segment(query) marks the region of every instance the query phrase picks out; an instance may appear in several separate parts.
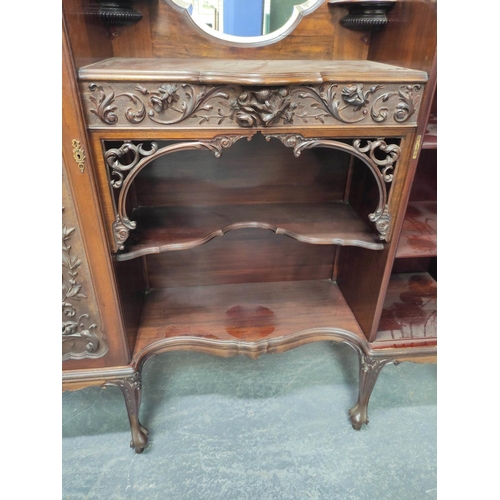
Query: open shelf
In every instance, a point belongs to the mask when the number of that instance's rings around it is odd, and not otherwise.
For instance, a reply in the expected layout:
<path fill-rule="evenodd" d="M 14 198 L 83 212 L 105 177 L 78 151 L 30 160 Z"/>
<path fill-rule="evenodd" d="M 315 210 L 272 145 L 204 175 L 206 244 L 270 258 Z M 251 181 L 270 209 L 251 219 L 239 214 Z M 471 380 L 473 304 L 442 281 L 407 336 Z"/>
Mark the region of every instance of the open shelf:
<path fill-rule="evenodd" d="M 349 204 L 341 202 L 326 202 L 324 203 L 290 203 L 229 205 L 202 207 L 143 207 L 135 210 L 132 219 L 137 222 L 137 229 L 131 233 L 130 244 L 125 252 L 117 255 L 117 260 L 129 260 L 139 256 L 193 248 L 201 245 L 232 230 L 251 228 L 267 229 L 279 234 L 283 234 L 302 242 L 313 244 L 333 244 L 345 246 L 355 246 L 375 250 L 382 250 L 384 246 L 379 239 L 360 218 Z"/>
<path fill-rule="evenodd" d="M 435 345 L 437 341 L 437 282 L 427 273 L 405 273 L 392 275 L 388 287 L 383 310 L 376 339 L 376 347 L 399 347 L 421 345 Z"/>
<path fill-rule="evenodd" d="M 182 349 L 185 338 L 193 351 L 198 347 L 203 351 L 204 341 L 212 341 L 211 345 L 222 350 L 213 354 L 228 355 L 247 350 L 255 353 L 272 352 L 274 347 L 286 345 L 292 347 L 314 340 L 327 340 L 334 331 L 347 331 L 360 338 L 365 337 L 337 285 L 329 280 L 305 281 L 199 286 L 156 289 L 147 294 L 134 351 L 135 360 L 150 346 L 162 342 L 174 349 Z"/>
<path fill-rule="evenodd" d="M 433 257 L 437 256 L 437 202 L 433 201 L 421 201 L 417 202 L 410 202 L 408 205 L 397 249 L 396 258 Z"/>

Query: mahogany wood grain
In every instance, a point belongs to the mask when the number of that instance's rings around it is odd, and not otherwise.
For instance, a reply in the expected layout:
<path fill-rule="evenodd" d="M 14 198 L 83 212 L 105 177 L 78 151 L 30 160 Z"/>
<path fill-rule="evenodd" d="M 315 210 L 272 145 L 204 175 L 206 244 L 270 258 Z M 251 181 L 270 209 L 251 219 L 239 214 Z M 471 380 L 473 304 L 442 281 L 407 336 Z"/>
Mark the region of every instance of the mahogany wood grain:
<path fill-rule="evenodd" d="M 232 344 L 249 343 L 267 342 L 279 338 L 275 352 L 280 352 L 279 343 L 286 344 L 286 337 L 307 330 L 312 332 L 310 337 L 302 341 L 327 340 L 320 335 L 331 329 L 347 331 L 362 339 L 363 334 L 336 285 L 328 280 L 312 281 L 185 287 L 153 290 L 148 294 L 134 352 L 134 363 L 138 363 L 148 346 L 157 347 L 186 337 L 219 341 L 213 345 L 212 354 L 227 355 L 224 343 Z M 189 346 L 189 350 L 197 350 L 197 344 L 195 339 Z"/>
<path fill-rule="evenodd" d="M 121 307 L 124 327 L 130 352 L 133 352 L 144 301 L 144 296 L 148 289 L 147 271 L 145 267 L 145 262 L 143 258 L 139 258 L 131 261 L 122 262 L 114 261 L 114 268 Z"/>
<path fill-rule="evenodd" d="M 437 203 L 433 201 L 428 202 L 410 202 L 407 208 L 402 230 L 400 237 L 396 254 L 396 258 L 429 257 L 437 256 Z"/>
<path fill-rule="evenodd" d="M 63 14 L 68 28 L 69 47 L 77 68 L 114 56 L 112 41 L 107 29 L 88 16 L 88 12 L 95 3 L 95 0 L 63 0 L 62 5 Z"/>
<path fill-rule="evenodd" d="M 413 182 L 410 198 L 410 202 L 437 201 L 437 149 L 421 149 L 418 161 L 418 165 Z"/>
<path fill-rule="evenodd" d="M 63 0 L 63 9 L 70 33 L 63 41 L 63 157 L 75 203 L 103 326 L 109 345 L 109 354 L 99 360 L 65 362 L 63 379 L 68 390 L 130 378 L 149 356 L 169 350 L 195 350 L 223 356 L 280 352 L 315 340 L 347 340 L 360 354 L 360 378 L 374 367 L 391 361 L 435 362 L 437 337 L 434 330 L 435 285 L 428 274 L 391 275 L 410 192 L 413 201 L 435 201 L 435 161 L 425 157 L 437 150 L 423 150 L 415 177 L 419 152 L 414 146 L 417 135 L 423 135 L 436 85 L 436 3 L 432 1 L 399 0 L 389 15 L 389 22 L 383 31 L 370 35 L 345 29 L 339 23 L 348 9 L 325 3 L 304 19 L 286 39 L 270 46 L 245 48 L 225 46 L 199 34 L 181 14 L 162 0 L 137 0 L 134 5 L 145 17 L 137 25 L 117 29 L 117 38 L 86 14 L 94 0 Z M 145 121 L 134 128 L 96 126 L 88 136 L 76 81 L 75 68 L 79 68 L 83 86 L 98 78 L 130 82 L 174 81 L 253 85 L 318 84 L 330 80 L 340 83 L 392 82 L 403 85 L 427 82 L 426 71 L 431 73 L 417 116 L 414 112 L 411 123 L 378 123 L 289 124 L 272 127 L 272 133 L 297 134 L 313 138 L 385 138 L 400 140 L 401 150 L 389 191 L 389 207 L 392 218 L 391 234 L 381 250 L 326 244 L 306 244 L 281 234 L 249 228 L 232 231 L 196 248 L 153 255 L 122 262 L 110 258 L 116 250 L 110 228 L 115 216 L 103 150 L 105 141 L 212 139 L 215 135 L 269 133 L 269 128 L 240 129 L 209 124 L 155 129 Z M 168 170 L 177 160 L 172 157 L 146 166 L 131 188 L 130 211 L 164 213 L 159 222 L 189 242 L 189 228 L 201 229 L 207 220 L 217 232 L 225 226 L 213 224 L 212 209 L 240 222 L 262 222 L 261 217 L 303 213 L 308 232 L 333 223 L 331 218 L 317 218 L 317 206 L 338 205 L 346 197 L 359 216 L 365 215 L 371 202 L 369 185 L 360 190 L 362 177 L 341 158 L 332 165 L 323 162 L 316 152 L 288 161 L 274 145 L 265 150 L 261 136 L 244 155 L 239 149 L 224 151 L 228 162 L 193 155 L 194 168 L 188 162 Z M 142 219 L 138 231 L 131 231 L 130 241 L 148 231 L 161 242 L 172 242 L 170 230 L 155 231 Z M 71 139 L 79 139 L 88 159 L 83 174 L 72 159 Z M 128 416 L 138 421 L 138 400 Z M 342 232 L 351 232 L 360 219 L 355 219 Z M 436 258 L 420 257 L 419 263 L 435 262 Z M 387 64 L 414 69 L 390 69 Z M 416 262 L 411 257 L 395 261 Z M 296 218 L 285 222 L 297 226 Z"/>
<path fill-rule="evenodd" d="M 114 27 L 113 30 L 117 36 L 112 37 L 113 55 L 122 54 L 129 54 L 133 57 L 153 58 L 153 50 L 151 36 L 150 11 L 149 5 L 152 1 L 148 0 L 134 0 L 133 6 L 135 11 L 141 13 L 143 17 L 140 22 L 131 26 L 121 27 Z"/>
<path fill-rule="evenodd" d="M 434 279 L 427 273 L 393 274 L 388 286 L 383 310 L 376 339 L 376 343 L 383 342 L 389 347 L 420 345 L 432 345 L 428 341 L 432 340 L 435 345 L 437 336 L 437 285 Z"/>
<path fill-rule="evenodd" d="M 433 265 L 432 261 L 436 258 L 428 257 L 416 257 L 414 258 L 396 258 L 393 264 L 392 273 L 395 274 L 410 273 L 427 272 L 432 275 L 430 270 Z"/>
<path fill-rule="evenodd" d="M 437 42 L 437 3 L 433 1 L 411 0 L 397 0 L 393 8 L 387 13 L 388 23 L 382 31 L 372 34 L 368 56 L 370 60 L 383 62 L 388 64 L 401 65 L 430 73 L 432 69 Z"/>
<path fill-rule="evenodd" d="M 288 281 L 330 279 L 332 272 L 332 265 L 337 247 L 333 245 L 311 245 L 299 242 L 291 238 L 268 231 L 260 231 L 252 229 L 241 229 L 243 230 L 229 232 L 222 238 L 217 238 L 202 246 L 194 249 L 146 256 L 149 283 L 151 288 L 160 288 L 185 286 Z"/>
<path fill-rule="evenodd" d="M 411 163 L 409 168 L 396 169 L 389 197 L 389 204 L 392 214 L 390 243 L 380 252 L 372 252 L 361 248 L 351 247 L 343 247 L 340 253 L 338 275 L 338 284 L 345 298 L 370 342 L 375 340 L 379 321 L 382 311 L 386 288 L 389 282 L 394 257 L 408 199 L 416 165 Z M 414 133 L 402 137 L 401 144 L 402 156 L 398 161 L 400 165 L 407 166 L 410 162 L 415 135 Z"/>
<path fill-rule="evenodd" d="M 207 207 L 176 207 L 140 208 L 133 213 L 132 219 L 137 222 L 138 228 L 133 232 L 132 241 L 126 252 L 118 254 L 117 260 L 128 260 L 143 255 L 189 249 L 203 244 L 230 231 L 250 228 L 270 230 L 277 234 L 283 234 L 305 243 L 327 245 L 358 246 L 375 250 L 382 250 L 384 246 L 375 233 L 370 230 L 365 222 L 361 220 L 348 204 L 341 202 L 321 203 L 230 205 Z"/>
<path fill-rule="evenodd" d="M 212 139 L 217 136 L 236 134 L 245 136 L 268 135 L 271 131 L 273 135 L 282 134 L 291 134 L 296 133 L 301 135 L 305 138 L 330 138 L 346 140 L 356 138 L 372 139 L 380 136 L 382 129 L 385 137 L 396 137 L 414 130 L 415 126 L 403 124 L 397 126 L 391 125 L 382 127 L 366 125 L 364 126 L 348 124 L 328 125 L 321 124 L 317 125 L 310 123 L 305 127 L 299 124 L 295 127 L 285 126 L 272 126 L 272 132 L 269 128 L 257 127 L 249 129 L 243 128 L 236 129 L 222 126 L 201 128 L 179 128 L 159 129 L 135 127 L 126 129 L 120 128 L 95 129 L 89 130 L 89 134 L 92 139 L 98 141 L 118 141 L 123 142 L 125 134 L 128 140 L 141 142 L 151 140 L 173 140 L 177 141 L 186 140 L 201 140 Z M 246 142 L 243 138 L 240 142 Z"/>
<path fill-rule="evenodd" d="M 403 67 L 370 61 L 354 60 L 330 61 L 305 60 L 295 59 L 291 60 L 199 59 L 191 59 L 187 60 L 167 58 L 123 58 L 113 57 L 78 69 L 80 81 L 115 81 L 154 82 L 158 81 L 221 84 L 256 85 L 266 85 L 309 84 L 329 82 L 350 83 L 354 81 L 361 81 L 377 83 L 426 83 L 427 73 Z"/>
<path fill-rule="evenodd" d="M 137 201 L 139 206 L 206 206 L 275 203 L 311 203 L 341 200 L 346 186 L 348 171 L 349 155 L 343 152 L 319 148 L 304 151 L 299 157 L 295 157 L 291 148 L 287 148 L 278 140 L 265 141 L 263 134 L 255 134 L 250 141 L 240 140 L 224 151 L 220 158 L 216 158 L 211 152 L 196 150 L 176 152 L 156 159 L 141 172 L 134 182 L 137 189 Z M 160 148 L 171 143 L 158 141 Z"/>
<path fill-rule="evenodd" d="M 104 334 L 110 350 L 104 357 L 93 360 L 68 360 L 63 363 L 63 369 L 68 370 L 80 368 L 94 368 L 107 366 L 126 365 L 129 361 L 129 353 L 123 326 L 113 270 L 106 239 L 96 184 L 94 178 L 94 167 L 85 129 L 76 83 L 76 76 L 65 26 L 63 25 L 62 41 L 63 41 L 62 87 L 64 103 L 62 117 L 62 145 L 63 161 L 67 168 L 68 181 L 74 201 L 86 255 L 97 301 L 101 320 L 101 329 Z M 83 173 L 75 162 L 72 143 L 73 139 L 79 140 L 86 156 Z"/>
<path fill-rule="evenodd" d="M 218 59 L 225 58 L 236 59 L 290 59 L 297 58 L 323 60 L 358 59 L 366 59 L 368 47 L 360 34 L 342 28 L 338 22 L 348 13 L 346 8 L 329 9 L 326 3 L 302 19 L 298 26 L 284 40 L 262 47 L 231 47 L 220 43 L 200 34 L 186 17 L 163 1 L 157 0 L 151 3 L 151 28 L 154 57 L 194 58 L 198 57 Z M 132 53 L 127 53 L 126 57 L 133 57 Z"/>

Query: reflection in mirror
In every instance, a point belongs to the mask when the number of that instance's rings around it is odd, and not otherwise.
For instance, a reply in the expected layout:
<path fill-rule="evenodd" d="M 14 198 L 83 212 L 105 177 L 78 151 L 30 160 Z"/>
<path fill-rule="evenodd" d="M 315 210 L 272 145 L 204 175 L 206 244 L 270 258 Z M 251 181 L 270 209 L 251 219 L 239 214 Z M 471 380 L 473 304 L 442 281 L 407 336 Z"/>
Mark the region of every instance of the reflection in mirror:
<path fill-rule="evenodd" d="M 325 0 L 170 0 L 166 1 L 184 9 L 197 26 L 207 33 L 221 40 L 239 45 L 262 45 L 280 40 L 296 26 L 302 17 L 316 9 Z"/>

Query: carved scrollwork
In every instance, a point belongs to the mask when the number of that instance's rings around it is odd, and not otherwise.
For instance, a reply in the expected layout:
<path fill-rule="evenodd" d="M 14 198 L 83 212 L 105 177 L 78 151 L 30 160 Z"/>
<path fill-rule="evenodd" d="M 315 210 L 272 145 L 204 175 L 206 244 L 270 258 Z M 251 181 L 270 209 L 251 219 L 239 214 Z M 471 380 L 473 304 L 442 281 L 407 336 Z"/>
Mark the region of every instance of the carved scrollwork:
<path fill-rule="evenodd" d="M 106 95 L 102 86 L 94 84 L 90 84 L 88 89 L 92 92 L 98 92 L 99 96 L 97 98 L 90 94 L 89 99 L 96 108 L 90 108 L 89 111 L 98 117 L 103 122 L 108 125 L 115 125 L 118 121 L 118 117 L 115 112 L 118 108 L 115 100 L 121 97 L 125 97 L 139 108 L 135 111 L 130 107 L 125 110 L 125 116 L 128 121 L 133 124 L 137 124 L 143 121 L 146 115 L 146 109 L 143 103 L 135 94 L 128 92 L 120 93 L 115 96 L 113 89 L 110 94 Z"/>
<path fill-rule="evenodd" d="M 377 229 L 381 236 L 381 239 L 385 239 L 390 228 L 391 224 L 391 214 L 390 216 L 388 205 L 385 205 L 383 210 L 381 213 L 377 212 L 369 215 L 369 219 L 374 222 Z"/>
<path fill-rule="evenodd" d="M 398 103 L 393 111 L 393 119 L 398 123 L 402 123 L 406 121 L 414 114 L 421 99 L 421 94 L 419 93 L 421 89 L 421 85 L 403 85 L 399 87 L 398 92 L 387 92 L 377 97 L 371 109 L 371 116 L 374 121 L 378 123 L 385 121 L 389 115 L 389 107 L 378 107 L 381 103 L 385 103 L 393 97 L 398 96 Z"/>
<path fill-rule="evenodd" d="M 344 151 L 357 157 L 365 163 L 370 169 L 373 174 L 379 193 L 379 202 L 374 212 L 368 215 L 370 221 L 375 223 L 375 226 L 382 240 L 386 240 L 388 234 L 391 226 L 391 216 L 387 202 L 387 189 L 385 184 L 392 182 L 393 178 L 392 170 L 400 154 L 400 147 L 394 144 L 388 144 L 382 139 L 378 139 L 374 141 L 367 140 L 365 145 L 362 145 L 362 141 L 358 139 L 354 140 L 352 146 L 338 141 L 313 138 L 305 138 L 298 134 L 278 134 L 274 135 L 267 135 L 266 140 L 271 140 L 271 138 L 276 138 L 282 142 L 285 146 L 293 148 L 294 156 L 299 156 L 303 150 L 318 147 L 326 147 L 339 150 Z M 376 156 L 377 149 L 385 154 L 385 158 L 380 158 Z"/>
<path fill-rule="evenodd" d="M 178 151 L 197 149 L 203 149 L 213 152 L 218 159 L 222 154 L 223 149 L 231 147 L 236 142 L 246 136 L 249 141 L 252 136 L 244 135 L 230 135 L 226 136 L 218 136 L 213 139 L 178 143 L 159 149 L 158 143 L 152 142 L 149 149 L 144 148 L 142 143 L 136 145 L 127 140 L 118 148 L 112 148 L 105 152 L 105 160 L 111 171 L 111 176 L 116 177 L 110 180 L 111 187 L 120 191 L 116 211 L 116 218 L 112 225 L 114 239 L 118 249 L 123 250 L 130 231 L 136 228 L 136 222 L 129 219 L 126 208 L 126 202 L 129 189 L 133 181 L 140 171 L 153 160 L 161 156 Z"/>
<path fill-rule="evenodd" d="M 248 141 L 252 138 L 250 136 L 238 135 L 232 135 L 230 136 L 219 136 L 211 140 L 205 141 L 199 141 L 203 148 L 207 149 L 213 152 L 218 159 L 222 154 L 222 150 L 231 147 L 234 143 L 246 136 Z"/>
<path fill-rule="evenodd" d="M 367 140 L 365 146 L 362 146 L 362 140 L 354 140 L 353 145 L 360 153 L 369 153 L 369 156 L 373 163 L 383 168 L 382 170 L 383 178 L 386 183 L 392 182 L 393 178 L 393 174 L 388 172 L 394 168 L 394 164 L 400 156 L 400 147 L 394 144 L 388 144 L 382 139 L 378 139 L 374 141 Z M 386 154 L 386 158 L 382 159 L 377 158 L 376 153 L 377 149 Z"/>
<path fill-rule="evenodd" d="M 196 113 L 200 111 L 211 111 L 214 106 L 207 101 L 217 98 L 228 100 L 232 89 L 225 86 L 213 86 L 182 84 L 166 84 L 159 85 L 157 90 L 153 91 L 148 90 L 144 86 L 137 84 L 136 89 L 145 96 L 149 96 L 149 106 L 152 108 L 148 113 L 149 118 L 154 122 L 163 125 L 169 125 L 178 123 L 186 119 L 191 116 L 197 117 Z M 200 123 L 202 123 L 209 118 L 201 116 Z"/>
<path fill-rule="evenodd" d="M 158 149 L 158 144 L 154 142 L 151 143 L 151 149 L 148 150 L 143 148 L 143 143 L 135 145 L 129 141 L 125 141 L 123 145 L 119 148 L 113 148 L 105 152 L 105 161 L 112 170 L 111 175 L 116 178 L 110 181 L 113 188 L 118 189 L 123 185 L 124 174 L 134 168 L 143 157 L 154 155 Z M 120 161 L 124 158 L 130 162 L 124 164 Z"/>
<path fill-rule="evenodd" d="M 320 111 L 320 113 L 311 112 L 296 115 L 307 123 L 311 118 L 325 124 L 325 119 L 332 117 L 343 123 L 356 123 L 364 120 L 368 114 L 366 107 L 371 101 L 367 98 L 382 88 L 380 85 L 373 85 L 366 92 L 362 91 L 365 85 L 358 83 L 344 86 L 341 92 L 341 99 L 336 98 L 338 85 L 334 84 L 322 85 L 318 88 L 311 86 L 304 87 L 296 90 L 300 99 L 313 99 L 314 101 L 310 106 L 311 110 Z M 354 113 L 361 111 L 359 115 L 350 118 L 343 113 L 346 109 Z"/>
<path fill-rule="evenodd" d="M 115 220 L 112 225 L 113 235 L 116 245 L 119 250 L 123 250 L 125 241 L 129 238 L 129 228 L 123 224 L 121 220 L 119 215 L 117 215 Z M 135 228 L 135 223 L 133 223 L 133 224 Z"/>
<path fill-rule="evenodd" d="M 157 83 L 154 90 L 138 83 L 131 90 L 130 83 L 117 83 L 111 84 L 107 95 L 102 84 L 91 83 L 84 92 L 89 98 L 85 100 L 90 126 L 95 125 L 95 117 L 104 125 L 117 125 L 122 115 L 130 125 L 138 125 L 146 119 L 150 120 L 149 126 L 169 126 L 183 122 L 187 125 L 219 125 L 227 121 L 240 128 L 265 128 L 277 125 L 291 125 L 297 122 L 304 123 L 315 122 L 352 124 L 371 120 L 374 124 L 407 122 L 414 115 L 421 98 L 421 85 L 384 85 L 354 82 L 343 86 L 339 92 L 339 84 L 333 82 L 317 85 L 267 86 L 263 87 L 232 85 L 208 85 L 184 83 Z M 126 101 L 133 102 L 135 108 L 126 105 Z M 95 92 L 99 94 L 96 99 Z"/>

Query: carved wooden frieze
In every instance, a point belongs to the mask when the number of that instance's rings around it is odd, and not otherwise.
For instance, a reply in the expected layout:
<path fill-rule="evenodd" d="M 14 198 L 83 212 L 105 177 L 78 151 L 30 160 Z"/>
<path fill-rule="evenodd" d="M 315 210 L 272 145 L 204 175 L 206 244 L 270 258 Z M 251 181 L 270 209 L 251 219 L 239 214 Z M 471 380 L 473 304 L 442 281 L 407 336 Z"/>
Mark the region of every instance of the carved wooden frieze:
<path fill-rule="evenodd" d="M 423 89 L 421 84 L 332 83 L 313 85 L 266 86 L 212 85 L 185 83 L 156 82 L 136 84 L 129 82 L 82 82 L 81 87 L 88 126 L 92 129 L 107 127 L 154 127 L 161 128 L 173 125 L 177 128 L 197 126 L 213 127 L 222 125 L 226 128 L 266 128 L 274 126 L 327 124 L 332 125 L 415 125 Z"/>
<path fill-rule="evenodd" d="M 62 235 L 62 360 L 92 358 L 102 357 L 108 350 L 104 335 L 100 330 L 100 322 L 96 299 L 93 290 L 88 266 L 75 212 L 73 202 L 65 172 L 63 167 L 63 212 Z"/>

